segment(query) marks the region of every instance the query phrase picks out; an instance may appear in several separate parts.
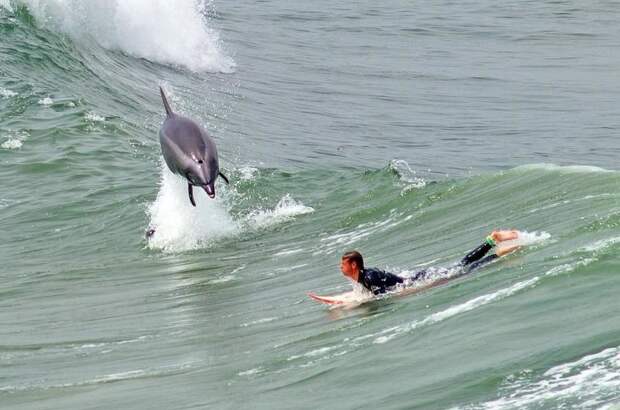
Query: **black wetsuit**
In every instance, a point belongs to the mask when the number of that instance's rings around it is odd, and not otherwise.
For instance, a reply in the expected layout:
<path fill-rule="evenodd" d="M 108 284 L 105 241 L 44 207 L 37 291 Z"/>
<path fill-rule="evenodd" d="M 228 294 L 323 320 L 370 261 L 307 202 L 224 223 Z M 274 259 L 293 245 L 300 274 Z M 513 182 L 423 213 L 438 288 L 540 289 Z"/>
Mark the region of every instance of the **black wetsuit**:
<path fill-rule="evenodd" d="M 358 282 L 362 284 L 367 289 L 374 293 L 376 295 L 385 292 L 396 285 L 404 282 L 404 278 L 388 272 L 375 268 L 368 268 L 361 271 L 358 278 Z"/>
<path fill-rule="evenodd" d="M 411 277 L 405 278 L 396 275 L 376 268 L 368 268 L 361 271 L 358 278 L 359 283 L 375 295 L 383 293 L 398 284 L 402 284 L 405 279 L 412 281 L 425 279 L 430 272 L 430 269 L 424 269 L 414 273 Z M 457 268 L 461 270 L 460 275 L 468 273 L 474 269 L 491 261 L 498 257 L 495 253 L 484 257 L 493 246 L 485 242 L 481 245 L 469 253 L 458 263 L 450 269 L 442 268 L 447 272 L 452 269 Z M 436 267 L 432 272 L 437 272 Z"/>

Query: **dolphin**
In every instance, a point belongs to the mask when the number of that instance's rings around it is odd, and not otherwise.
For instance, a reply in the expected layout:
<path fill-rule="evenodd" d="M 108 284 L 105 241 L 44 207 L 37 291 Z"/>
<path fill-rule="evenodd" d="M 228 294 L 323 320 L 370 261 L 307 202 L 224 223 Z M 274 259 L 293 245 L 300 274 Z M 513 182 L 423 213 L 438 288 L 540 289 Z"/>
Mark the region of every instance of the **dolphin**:
<path fill-rule="evenodd" d="M 183 177 L 188 181 L 188 192 L 191 205 L 196 206 L 193 193 L 193 186 L 202 187 L 210 198 L 215 198 L 215 181 L 219 175 L 228 184 L 228 179 L 219 169 L 218 156 L 215 143 L 206 130 L 190 119 L 174 113 L 169 104 L 162 87 L 159 87 L 166 113 L 166 117 L 159 131 L 160 144 L 165 161 L 170 171 Z"/>

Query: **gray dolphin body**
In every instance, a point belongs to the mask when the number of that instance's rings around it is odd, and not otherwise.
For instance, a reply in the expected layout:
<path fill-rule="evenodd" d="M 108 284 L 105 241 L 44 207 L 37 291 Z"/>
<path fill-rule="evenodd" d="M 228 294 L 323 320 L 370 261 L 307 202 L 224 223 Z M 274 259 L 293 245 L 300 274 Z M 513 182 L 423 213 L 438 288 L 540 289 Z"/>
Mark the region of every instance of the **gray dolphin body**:
<path fill-rule="evenodd" d="M 215 182 L 218 176 L 222 177 L 228 185 L 229 180 L 219 170 L 218 154 L 215 143 L 206 130 L 190 119 L 176 114 L 172 111 L 162 88 L 159 88 L 167 116 L 160 129 L 159 134 L 162 152 L 167 165 L 172 172 L 187 178 L 189 199 L 193 206 L 196 206 L 193 194 L 193 186 L 202 187 L 210 198 L 215 198 Z"/>

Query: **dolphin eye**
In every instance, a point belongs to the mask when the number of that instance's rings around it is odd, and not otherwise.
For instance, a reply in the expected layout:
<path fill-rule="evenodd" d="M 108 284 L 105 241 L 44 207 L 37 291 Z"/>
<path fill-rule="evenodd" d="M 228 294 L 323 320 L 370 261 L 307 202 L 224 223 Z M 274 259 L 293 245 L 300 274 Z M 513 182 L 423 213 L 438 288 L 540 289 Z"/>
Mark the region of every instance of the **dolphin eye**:
<path fill-rule="evenodd" d="M 203 164 L 203 160 L 198 160 L 199 165 L 200 164 Z"/>

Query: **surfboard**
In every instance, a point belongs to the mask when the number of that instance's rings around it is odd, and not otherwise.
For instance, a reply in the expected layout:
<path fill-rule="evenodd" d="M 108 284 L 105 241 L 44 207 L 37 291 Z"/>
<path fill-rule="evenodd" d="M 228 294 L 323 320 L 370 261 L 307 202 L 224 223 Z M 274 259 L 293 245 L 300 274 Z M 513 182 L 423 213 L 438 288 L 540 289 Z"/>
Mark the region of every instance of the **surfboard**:
<path fill-rule="evenodd" d="M 312 292 L 308 292 L 307 295 L 312 299 L 320 303 L 332 306 L 340 306 L 344 307 L 351 306 L 356 306 L 372 300 L 376 300 L 388 296 L 392 297 L 409 295 L 420 292 L 429 288 L 440 285 L 446 282 L 447 280 L 441 279 L 430 284 L 414 288 L 406 288 L 392 293 L 388 293 L 380 295 L 373 295 L 369 293 L 368 297 L 360 297 L 359 293 L 355 296 L 354 292 L 347 292 L 340 294 L 326 296 L 322 295 L 318 295 Z"/>
<path fill-rule="evenodd" d="M 328 296 L 321 296 L 311 292 L 307 292 L 308 296 L 312 299 L 321 303 L 329 305 L 336 305 L 343 304 L 345 303 L 344 296 L 345 294 L 336 295 Z"/>

